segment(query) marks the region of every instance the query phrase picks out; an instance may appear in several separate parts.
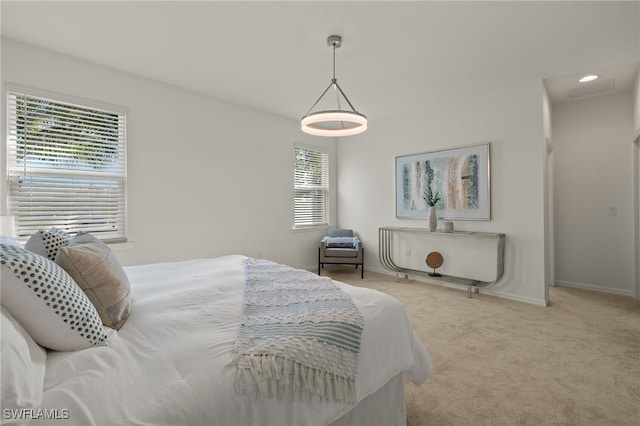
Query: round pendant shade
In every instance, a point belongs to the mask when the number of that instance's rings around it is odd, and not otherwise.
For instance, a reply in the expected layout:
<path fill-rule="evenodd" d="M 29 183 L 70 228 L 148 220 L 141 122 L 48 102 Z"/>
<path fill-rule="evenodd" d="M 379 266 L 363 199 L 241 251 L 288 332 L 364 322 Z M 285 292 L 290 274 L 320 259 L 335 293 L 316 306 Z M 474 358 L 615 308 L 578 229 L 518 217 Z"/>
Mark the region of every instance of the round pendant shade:
<path fill-rule="evenodd" d="M 364 132 L 367 128 L 367 118 L 361 113 L 338 110 L 332 111 L 322 111 L 309 114 L 302 118 L 301 125 L 301 129 L 306 133 L 318 136 L 346 136 L 358 134 Z"/>

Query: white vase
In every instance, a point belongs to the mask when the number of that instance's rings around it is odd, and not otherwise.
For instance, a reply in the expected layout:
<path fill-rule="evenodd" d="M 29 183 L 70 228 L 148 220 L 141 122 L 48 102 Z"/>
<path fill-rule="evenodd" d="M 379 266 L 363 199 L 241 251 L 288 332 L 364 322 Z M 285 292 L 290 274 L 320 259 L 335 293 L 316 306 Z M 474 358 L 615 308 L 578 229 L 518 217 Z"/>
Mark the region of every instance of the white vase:
<path fill-rule="evenodd" d="M 429 231 L 431 232 L 435 232 L 437 228 L 437 218 L 436 211 L 435 207 L 430 207 L 429 210 L 428 223 Z"/>

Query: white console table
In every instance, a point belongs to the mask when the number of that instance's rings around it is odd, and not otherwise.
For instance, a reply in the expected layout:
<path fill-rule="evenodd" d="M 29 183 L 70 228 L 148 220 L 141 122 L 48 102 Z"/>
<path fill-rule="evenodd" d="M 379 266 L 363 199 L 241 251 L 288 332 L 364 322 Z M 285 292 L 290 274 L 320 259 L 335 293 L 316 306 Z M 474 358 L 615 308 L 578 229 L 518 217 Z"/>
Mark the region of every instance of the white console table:
<path fill-rule="evenodd" d="M 428 238 L 472 238 L 495 239 L 497 252 L 496 257 L 496 275 L 494 281 L 482 281 L 466 277 L 458 277 L 449 275 L 429 276 L 430 279 L 439 280 L 455 284 L 466 285 L 468 289 L 468 297 L 471 298 L 473 287 L 477 293 L 479 288 L 486 288 L 490 287 L 496 283 L 502 278 L 504 271 L 504 256 L 505 234 L 497 233 L 458 231 L 449 233 L 445 233 L 438 231 L 434 232 L 421 228 L 391 227 L 383 227 L 379 229 L 379 257 L 380 261 L 385 268 L 396 272 L 396 282 L 398 279 L 398 274 L 403 273 L 407 279 L 408 274 L 421 275 L 428 273 L 427 271 L 412 269 L 398 266 L 394 261 L 392 255 L 393 239 L 393 235 L 397 233 L 415 233 L 423 234 Z"/>

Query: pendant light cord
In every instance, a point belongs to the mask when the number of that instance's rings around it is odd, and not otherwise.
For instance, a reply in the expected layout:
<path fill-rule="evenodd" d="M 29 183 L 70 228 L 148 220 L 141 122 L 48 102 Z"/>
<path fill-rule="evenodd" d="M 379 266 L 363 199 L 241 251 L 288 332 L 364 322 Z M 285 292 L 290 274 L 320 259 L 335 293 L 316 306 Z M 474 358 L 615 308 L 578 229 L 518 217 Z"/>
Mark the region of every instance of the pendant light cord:
<path fill-rule="evenodd" d="M 334 90 L 336 98 L 336 103 L 339 111 L 342 109 L 341 106 L 338 88 L 337 84 L 337 80 L 335 74 L 335 68 L 336 70 L 335 63 L 336 43 L 335 41 L 331 44 L 333 44 L 333 72 L 332 85 L 334 88 Z M 340 121 L 342 127 L 344 128 L 344 123 Z"/>
<path fill-rule="evenodd" d="M 333 50 L 333 73 L 332 80 L 330 84 L 315 102 L 308 111 L 306 115 L 309 115 L 313 109 L 330 89 L 333 87 L 336 93 L 336 98 L 337 102 L 338 110 L 342 109 L 340 104 L 340 94 L 342 95 L 353 112 L 358 112 L 353 106 L 348 98 L 337 83 L 337 80 L 335 76 L 335 54 L 337 42 L 333 40 L 332 44 Z"/>
<path fill-rule="evenodd" d="M 336 81 L 335 72 L 335 55 L 336 47 L 336 43 L 334 40 L 333 45 L 333 79 L 334 83 Z"/>

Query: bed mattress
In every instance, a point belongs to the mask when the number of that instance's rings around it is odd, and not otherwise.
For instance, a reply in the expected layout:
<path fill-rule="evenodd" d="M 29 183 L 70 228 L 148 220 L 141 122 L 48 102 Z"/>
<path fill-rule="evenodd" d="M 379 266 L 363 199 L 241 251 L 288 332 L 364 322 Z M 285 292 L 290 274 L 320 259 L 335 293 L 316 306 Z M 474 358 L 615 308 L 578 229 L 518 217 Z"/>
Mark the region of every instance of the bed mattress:
<path fill-rule="evenodd" d="M 235 368 L 229 366 L 242 308 L 244 281 L 244 256 L 233 255 L 217 258 L 125 267 L 131 285 L 132 305 L 130 317 L 119 331 L 109 330 L 108 345 L 75 352 L 48 352 L 42 408 L 67 414 L 58 419 L 34 419 L 30 424 L 99 425 L 328 425 L 353 410 L 358 405 L 324 400 L 316 396 L 302 395 L 286 398 L 256 398 L 234 392 Z M 418 385 L 425 381 L 431 372 L 429 355 L 413 330 L 402 305 L 394 298 L 378 291 L 337 283 L 353 300 L 363 316 L 364 322 L 356 383 L 356 400 L 360 401 L 382 389 L 389 382 L 403 376 Z"/>

